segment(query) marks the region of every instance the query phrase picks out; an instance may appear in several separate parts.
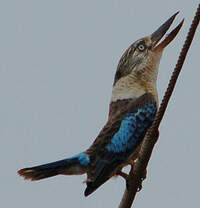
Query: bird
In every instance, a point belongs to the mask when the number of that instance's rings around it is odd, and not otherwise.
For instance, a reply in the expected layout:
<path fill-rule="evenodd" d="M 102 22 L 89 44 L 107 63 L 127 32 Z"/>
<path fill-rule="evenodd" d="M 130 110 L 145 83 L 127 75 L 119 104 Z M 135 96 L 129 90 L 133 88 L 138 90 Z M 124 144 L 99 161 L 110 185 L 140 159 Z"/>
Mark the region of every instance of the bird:
<path fill-rule="evenodd" d="M 32 167 L 24 168 L 18 171 L 18 174 L 26 179 L 34 181 L 58 175 L 76 175 L 87 174 L 85 196 L 89 195 L 114 176 L 120 175 L 124 166 L 133 165 L 138 156 L 141 145 L 147 131 L 151 126 L 155 118 L 159 105 L 157 87 L 157 78 L 159 65 L 163 52 L 166 47 L 176 36 L 183 25 L 184 19 L 166 36 L 164 40 L 160 41 L 166 33 L 173 22 L 176 16 L 180 12 L 176 12 L 153 33 L 134 42 L 130 46 L 124 53 L 119 61 L 114 79 L 111 100 L 109 106 L 109 110 L 108 119 L 105 125 L 89 148 L 82 152 L 71 157 L 58 161 Z"/>

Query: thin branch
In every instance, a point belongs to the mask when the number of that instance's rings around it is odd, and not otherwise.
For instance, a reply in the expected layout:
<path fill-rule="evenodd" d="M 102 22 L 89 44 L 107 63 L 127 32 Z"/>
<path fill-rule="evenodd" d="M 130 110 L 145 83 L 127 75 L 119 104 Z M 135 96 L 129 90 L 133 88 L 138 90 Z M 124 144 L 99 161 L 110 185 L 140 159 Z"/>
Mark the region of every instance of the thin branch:
<path fill-rule="evenodd" d="M 129 208 L 131 207 L 139 187 L 140 188 L 141 187 L 143 175 L 147 167 L 148 163 L 150 159 L 153 148 L 159 137 L 159 132 L 158 130 L 163 117 L 167 107 L 169 101 L 174 89 L 177 80 L 181 70 L 186 57 L 188 51 L 193 39 L 195 32 L 200 20 L 200 3 L 199 5 L 194 18 L 190 27 L 189 31 L 182 49 L 170 80 L 166 91 L 155 119 L 151 127 L 148 131 L 142 144 L 141 149 L 139 153 L 138 159 L 135 165 L 134 166 L 134 170 L 129 171 L 129 176 L 127 180 L 126 181 L 127 185 L 122 199 L 120 203 L 119 208 Z"/>

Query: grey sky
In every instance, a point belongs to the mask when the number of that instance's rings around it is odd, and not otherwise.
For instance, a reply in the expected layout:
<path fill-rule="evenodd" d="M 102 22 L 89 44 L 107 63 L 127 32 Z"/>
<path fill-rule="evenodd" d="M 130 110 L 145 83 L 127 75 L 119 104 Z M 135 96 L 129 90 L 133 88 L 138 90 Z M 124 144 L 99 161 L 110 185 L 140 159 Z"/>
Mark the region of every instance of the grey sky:
<path fill-rule="evenodd" d="M 117 207 L 124 191 L 125 183 L 121 178 L 112 179 L 86 199 L 83 194 L 86 185 L 82 183 L 86 176 L 60 176 L 37 182 L 25 181 L 15 173 L 21 168 L 65 158 L 86 149 L 95 138 L 106 121 L 114 74 L 120 57 L 126 48 L 136 40 L 151 33 L 176 11 L 181 10 L 172 27 L 176 26 L 185 16 L 185 22 L 181 31 L 178 36 L 165 51 L 160 66 L 158 85 L 160 99 L 163 94 L 196 9 L 198 1 L 169 0 L 163 1 L 104 0 L 98 1 L 87 0 L 81 1 L 26 0 L 22 1 L 0 0 L 0 93 L 1 97 L 0 108 L 0 134 L 1 138 L 0 153 L 1 170 L 0 175 L 0 185 L 1 207 L 18 207 L 25 208 L 46 207 L 50 208 L 59 207 L 80 207 L 84 208 L 93 207 L 99 208 L 106 207 Z M 135 207 L 152 207 L 157 208 L 182 207 L 182 208 L 199 206 L 199 177 L 200 173 L 199 160 L 199 148 L 200 144 L 199 135 L 199 78 L 200 74 L 199 65 L 199 41 L 200 33 L 199 27 L 187 58 L 181 75 L 160 129 L 160 139 L 155 148 L 148 169 L 148 177 L 141 192 L 136 195 Z"/>

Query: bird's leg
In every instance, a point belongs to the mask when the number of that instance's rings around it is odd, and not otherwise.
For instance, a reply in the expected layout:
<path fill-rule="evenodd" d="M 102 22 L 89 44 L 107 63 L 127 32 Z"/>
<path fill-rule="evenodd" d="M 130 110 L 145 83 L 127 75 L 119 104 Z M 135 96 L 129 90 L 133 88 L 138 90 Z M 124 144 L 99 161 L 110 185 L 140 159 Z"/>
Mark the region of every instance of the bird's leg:
<path fill-rule="evenodd" d="M 133 175 L 134 170 L 134 166 L 135 162 L 133 160 L 130 164 L 131 168 L 129 174 L 125 173 L 121 170 L 119 170 L 117 171 L 117 175 L 121 176 L 122 177 L 126 180 L 126 189 L 128 190 L 130 186 L 131 175 Z M 142 188 L 142 182 L 146 179 L 147 171 L 148 170 L 145 170 L 142 175 L 141 178 L 141 179 L 139 183 L 138 190 L 137 189 L 138 193 Z"/>
<path fill-rule="evenodd" d="M 129 178 L 130 173 L 133 172 L 135 161 L 134 160 L 130 160 L 128 164 L 129 166 L 130 164 L 131 168 L 129 174 L 123 172 L 122 169 L 117 171 L 117 175 L 119 175 L 125 179 L 127 181 Z"/>
<path fill-rule="evenodd" d="M 134 170 L 135 161 L 133 160 L 131 160 L 129 166 L 130 164 L 131 168 L 129 172 L 130 173 L 126 175 L 128 175 L 126 182 L 126 188 L 128 191 L 131 184 L 131 181 Z"/>
<path fill-rule="evenodd" d="M 134 167 L 133 168 L 134 164 L 134 161 L 132 161 L 128 164 L 131 166 L 131 170 L 130 170 L 129 174 L 126 173 L 121 170 L 119 170 L 117 171 L 117 175 L 119 175 L 125 179 L 126 183 L 126 188 L 128 191 L 130 184 L 129 186 L 130 182 L 130 178 L 131 179 L 130 175 L 133 171 Z"/>
<path fill-rule="evenodd" d="M 116 173 L 125 179 L 126 180 L 128 180 L 129 175 L 123 172 L 121 171 L 123 170 L 120 170 Z"/>

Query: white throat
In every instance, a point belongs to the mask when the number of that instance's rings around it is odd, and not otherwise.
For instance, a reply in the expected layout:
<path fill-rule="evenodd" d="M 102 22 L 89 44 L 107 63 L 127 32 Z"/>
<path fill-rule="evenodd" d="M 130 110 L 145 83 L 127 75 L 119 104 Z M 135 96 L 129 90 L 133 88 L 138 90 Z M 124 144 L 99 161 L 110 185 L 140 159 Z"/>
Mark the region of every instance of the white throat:
<path fill-rule="evenodd" d="M 127 76 L 126 77 L 122 77 L 114 86 L 112 92 L 111 102 L 114 102 L 118 100 L 129 99 L 131 99 L 139 97 L 145 93 L 145 90 L 132 79 L 131 77 Z"/>

